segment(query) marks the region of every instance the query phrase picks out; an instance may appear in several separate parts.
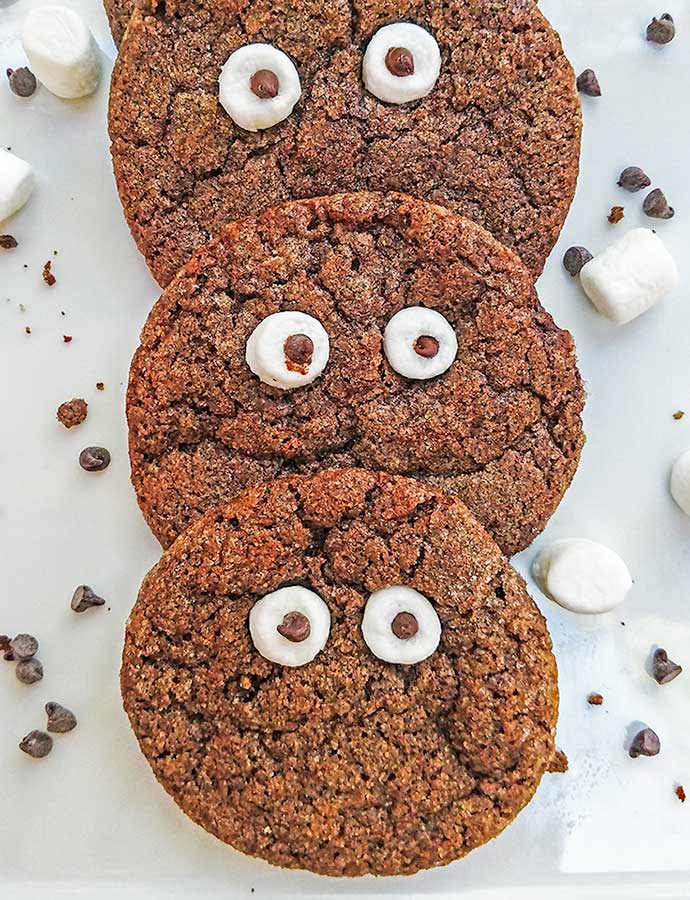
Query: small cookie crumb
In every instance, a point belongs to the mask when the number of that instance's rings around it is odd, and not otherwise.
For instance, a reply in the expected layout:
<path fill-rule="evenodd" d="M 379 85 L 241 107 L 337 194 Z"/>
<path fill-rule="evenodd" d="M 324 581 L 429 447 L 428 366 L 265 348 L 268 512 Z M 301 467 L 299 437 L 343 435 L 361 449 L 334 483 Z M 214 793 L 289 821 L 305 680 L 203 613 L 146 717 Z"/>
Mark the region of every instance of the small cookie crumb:
<path fill-rule="evenodd" d="M 24 328 L 26 334 L 31 334 L 31 327 L 29 326 L 25 326 L 25 330 Z"/>
<path fill-rule="evenodd" d="M 685 414 L 683 410 L 678 410 L 673 414 L 673 418 L 678 421 L 682 419 L 683 418 Z"/>
<path fill-rule="evenodd" d="M 65 401 L 58 407 L 57 414 L 57 419 L 68 429 L 80 424 L 86 419 L 87 415 L 88 405 L 84 399 L 76 398 L 69 401 Z"/>
<path fill-rule="evenodd" d="M 6 250 L 10 250 L 15 249 L 18 245 L 16 238 L 12 235 L 6 234 L 4 235 L 0 235 L 0 249 Z"/>
<path fill-rule="evenodd" d="M 675 793 L 680 802 L 684 803 L 686 800 L 686 794 L 683 785 L 678 785 L 675 790 Z"/>
<path fill-rule="evenodd" d="M 63 342 L 66 343 L 70 343 L 73 339 L 74 338 L 70 335 L 63 335 Z"/>
<path fill-rule="evenodd" d="M 42 277 L 44 281 L 49 287 L 53 286 L 56 282 L 56 278 L 53 274 L 51 270 L 52 264 L 50 260 L 44 264 L 42 273 Z"/>
<path fill-rule="evenodd" d="M 588 697 L 588 701 L 589 705 L 596 706 L 601 706 L 603 703 L 603 699 L 604 699 L 602 695 L 598 693 L 591 693 Z"/>
<path fill-rule="evenodd" d="M 96 385 L 96 389 L 99 391 L 103 391 L 105 386 L 103 382 L 97 382 Z"/>
<path fill-rule="evenodd" d="M 608 218 L 609 223 L 614 224 L 618 224 L 624 217 L 624 207 L 620 206 L 613 206 L 609 215 Z"/>

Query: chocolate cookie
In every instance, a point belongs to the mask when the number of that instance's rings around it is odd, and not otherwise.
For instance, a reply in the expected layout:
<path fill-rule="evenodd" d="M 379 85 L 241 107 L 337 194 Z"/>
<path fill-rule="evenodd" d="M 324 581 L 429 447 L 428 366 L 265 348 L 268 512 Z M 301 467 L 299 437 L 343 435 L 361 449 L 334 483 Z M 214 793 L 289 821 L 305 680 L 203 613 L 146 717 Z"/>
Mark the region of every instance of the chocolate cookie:
<path fill-rule="evenodd" d="M 116 45 L 119 47 L 123 39 L 126 28 L 135 6 L 135 0 L 103 0 L 103 4 L 108 18 L 112 35 Z"/>
<path fill-rule="evenodd" d="M 251 484 L 292 472 L 311 473 L 325 467 L 357 466 L 417 477 L 459 495 L 509 555 L 529 545 L 556 508 L 576 469 L 583 440 L 580 416 L 584 396 L 570 333 L 558 329 L 539 303 L 530 274 L 515 256 L 480 227 L 440 207 L 400 195 L 357 194 L 295 202 L 223 228 L 219 237 L 202 248 L 169 286 L 151 312 L 131 367 L 127 406 L 133 483 L 144 515 L 164 547 L 209 508 L 219 506 Z"/>
<path fill-rule="evenodd" d="M 165 286 L 194 250 L 232 221 L 289 200 L 359 190 L 397 190 L 447 206 L 481 224 L 520 255 L 534 276 L 539 274 L 560 230 L 574 194 L 579 162 L 581 118 L 574 76 L 557 36 L 531 0 L 437 0 L 286 0 L 278 5 L 267 0 L 239 4 L 223 0 L 142 0 L 143 10 L 135 10 L 111 80 L 110 129 L 115 176 L 131 231 L 157 280 Z M 403 21 L 403 31 L 382 32 L 382 28 Z M 220 73 L 228 90 L 219 103 Z M 271 126 L 275 114 L 285 118 Z"/>
<path fill-rule="evenodd" d="M 212 511 L 180 537 L 146 578 L 127 626 L 121 677 L 124 705 L 142 750 L 161 785 L 192 820 L 237 849 L 278 865 L 332 875 L 405 874 L 451 862 L 499 834 L 528 802 L 554 759 L 553 734 L 557 717 L 557 673 L 546 625 L 519 577 L 460 501 L 413 480 L 357 470 L 340 470 L 256 485 L 222 509 Z M 404 666 L 380 658 L 420 659 Z"/>

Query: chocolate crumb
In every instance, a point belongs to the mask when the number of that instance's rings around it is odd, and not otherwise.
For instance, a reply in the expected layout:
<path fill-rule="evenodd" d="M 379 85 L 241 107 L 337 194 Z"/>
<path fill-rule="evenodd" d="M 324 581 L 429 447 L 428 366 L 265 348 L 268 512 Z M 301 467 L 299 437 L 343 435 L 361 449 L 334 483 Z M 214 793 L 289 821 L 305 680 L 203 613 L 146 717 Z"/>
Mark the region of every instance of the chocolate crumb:
<path fill-rule="evenodd" d="M 10 88 L 15 95 L 22 98 L 27 98 L 33 95 L 37 87 L 37 82 L 33 73 L 26 67 L 21 67 L 15 70 L 8 68 L 6 72 L 8 79 Z"/>
<path fill-rule="evenodd" d="M 682 667 L 676 663 L 669 659 L 667 652 L 662 648 L 658 648 L 653 655 L 652 668 L 652 675 L 659 685 L 664 685 L 672 681 L 682 673 Z"/>
<path fill-rule="evenodd" d="M 85 400 L 80 398 L 76 398 L 69 401 L 65 401 L 58 407 L 57 414 L 57 419 L 68 429 L 80 424 L 86 419 L 88 406 Z"/>
<path fill-rule="evenodd" d="M 608 218 L 609 223 L 614 224 L 618 224 L 624 217 L 624 207 L 620 206 L 613 206 L 609 215 Z"/>
<path fill-rule="evenodd" d="M 588 701 L 589 705 L 596 706 L 602 706 L 604 697 L 599 693 L 591 693 L 588 697 Z"/>
<path fill-rule="evenodd" d="M 655 16 L 647 27 L 646 34 L 647 41 L 658 44 L 663 45 L 672 41 L 675 36 L 675 26 L 673 18 L 670 14 L 666 13 L 657 18 Z"/>
<path fill-rule="evenodd" d="M 93 607 L 104 606 L 105 600 L 99 596 L 87 585 L 81 585 L 75 591 L 72 597 L 70 605 L 72 610 L 77 613 L 81 613 Z"/>
<path fill-rule="evenodd" d="M 45 711 L 48 717 L 47 728 L 48 732 L 59 733 L 66 733 L 74 729 L 77 724 L 77 720 L 74 714 L 60 704 L 55 702 L 49 702 L 45 704 Z"/>
<path fill-rule="evenodd" d="M 664 194 L 661 190 L 657 188 L 650 192 L 643 202 L 643 210 L 646 215 L 653 218 L 664 219 L 671 219 L 675 214 L 675 210 L 670 207 Z"/>
<path fill-rule="evenodd" d="M 17 664 L 15 671 L 16 678 L 21 682 L 25 684 L 32 684 L 42 680 L 44 674 L 43 667 L 39 660 L 35 658 L 20 660 Z"/>
<path fill-rule="evenodd" d="M 46 756 L 51 752 L 53 745 L 53 740 L 51 736 L 44 732 L 35 729 L 25 736 L 19 744 L 19 749 L 26 753 L 33 758 L 42 758 Z"/>
<path fill-rule="evenodd" d="M 96 389 L 99 391 L 103 391 L 105 386 L 103 382 L 97 382 L 96 385 Z"/>
<path fill-rule="evenodd" d="M 585 264 L 589 262 L 593 257 L 591 253 L 584 247 L 578 246 L 573 246 L 568 249 L 565 254 L 563 260 L 563 264 L 566 270 L 572 277 L 576 277 L 581 271 Z"/>
<path fill-rule="evenodd" d="M 639 191 L 651 185 L 651 181 L 644 171 L 640 167 L 634 166 L 629 166 L 622 171 L 619 177 L 617 184 L 621 187 L 629 192 L 634 193 Z"/>
<path fill-rule="evenodd" d="M 686 800 L 686 794 L 683 785 L 678 785 L 675 790 L 675 793 L 680 802 L 684 803 Z"/>
<path fill-rule="evenodd" d="M 85 471 L 92 472 L 98 472 L 102 471 L 108 467 L 111 461 L 111 456 L 108 450 L 102 447 L 87 447 L 80 453 L 79 460 L 79 464 Z"/>
<path fill-rule="evenodd" d="M 14 249 L 18 246 L 18 242 L 13 235 L 6 234 L 4 235 L 0 235 L 0 249 L 6 250 L 10 250 Z"/>
<path fill-rule="evenodd" d="M 673 414 L 673 418 L 678 421 L 679 420 L 681 420 L 684 416 L 685 415 L 684 411 L 680 410 L 678 410 Z"/>
<path fill-rule="evenodd" d="M 44 264 L 42 273 L 42 277 L 45 283 L 50 287 L 56 283 L 56 279 L 51 270 L 52 264 L 50 260 Z"/>
<path fill-rule="evenodd" d="M 590 67 L 581 73 L 577 79 L 576 85 L 579 92 L 591 97 L 600 97 L 602 93 L 599 82 L 595 73 Z"/>
<path fill-rule="evenodd" d="M 638 733 L 634 738 L 629 749 L 629 754 L 631 758 L 637 758 L 640 756 L 645 756 L 650 757 L 658 755 L 660 751 L 660 741 L 658 736 L 651 728 L 645 728 Z"/>
<path fill-rule="evenodd" d="M 37 653 L 39 646 L 39 642 L 33 635 L 27 634 L 18 634 L 15 638 L 11 640 L 9 647 L 12 652 L 14 658 L 18 660 L 26 660 L 31 658 Z"/>
<path fill-rule="evenodd" d="M 74 338 L 70 335 L 63 335 L 63 342 L 66 343 L 70 343 L 73 339 Z"/>

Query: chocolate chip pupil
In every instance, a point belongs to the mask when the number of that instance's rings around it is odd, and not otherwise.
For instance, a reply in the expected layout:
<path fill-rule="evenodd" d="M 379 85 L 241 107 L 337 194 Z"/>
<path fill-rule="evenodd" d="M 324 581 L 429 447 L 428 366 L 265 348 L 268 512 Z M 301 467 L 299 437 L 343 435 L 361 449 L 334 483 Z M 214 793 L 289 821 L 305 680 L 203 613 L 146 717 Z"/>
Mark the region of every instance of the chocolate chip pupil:
<path fill-rule="evenodd" d="M 417 619 L 412 613 L 406 612 L 400 612 L 394 618 L 391 624 L 391 629 L 394 635 L 401 640 L 405 640 L 410 638 L 417 634 L 419 627 Z"/>
<path fill-rule="evenodd" d="M 424 358 L 432 358 L 436 356 L 439 351 L 439 342 L 433 336 L 427 335 L 420 335 L 415 342 L 414 347 L 415 352 L 420 356 Z"/>
<path fill-rule="evenodd" d="M 415 70 L 414 58 L 411 52 L 407 48 L 395 47 L 389 50 L 385 58 L 385 64 L 389 71 L 396 77 L 404 77 L 411 76 Z"/>
<path fill-rule="evenodd" d="M 276 97 L 279 92 L 279 81 L 275 73 L 269 70 L 263 69 L 254 73 L 250 80 L 250 88 L 255 95 L 261 99 L 271 99 Z"/>
<path fill-rule="evenodd" d="M 309 620 L 303 613 L 296 611 L 292 611 L 285 615 L 280 625 L 277 626 L 277 631 L 290 642 L 299 643 L 305 640 L 309 637 L 311 629 Z"/>
<path fill-rule="evenodd" d="M 306 334 L 296 334 L 288 337 L 284 345 L 284 351 L 288 360 L 298 365 L 307 365 L 311 363 L 313 354 L 314 346 L 312 341 Z"/>

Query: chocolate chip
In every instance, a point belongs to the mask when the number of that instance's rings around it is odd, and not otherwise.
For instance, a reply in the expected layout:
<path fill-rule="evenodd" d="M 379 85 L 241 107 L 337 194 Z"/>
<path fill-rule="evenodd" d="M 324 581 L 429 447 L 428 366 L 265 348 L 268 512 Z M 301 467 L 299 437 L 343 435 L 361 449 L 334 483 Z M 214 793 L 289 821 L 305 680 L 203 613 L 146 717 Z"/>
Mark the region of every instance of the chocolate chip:
<path fill-rule="evenodd" d="M 72 610 L 77 613 L 81 613 L 93 607 L 104 606 L 105 600 L 99 596 L 87 585 L 81 585 L 75 590 L 70 603 Z"/>
<path fill-rule="evenodd" d="M 660 740 L 656 733 L 650 728 L 645 728 L 638 733 L 633 740 L 629 749 L 629 754 L 631 758 L 636 758 L 640 756 L 645 756 L 649 757 L 656 756 L 660 751 Z"/>
<path fill-rule="evenodd" d="M 396 77 L 406 77 L 414 74 L 415 68 L 414 58 L 411 52 L 406 48 L 399 47 L 389 48 L 385 58 L 385 64 L 388 70 Z"/>
<path fill-rule="evenodd" d="M 568 249 L 564 255 L 563 262 L 564 267 L 572 277 L 576 277 L 581 271 L 585 264 L 589 262 L 593 257 L 591 253 L 585 248 L 581 246 L 573 246 Z"/>
<path fill-rule="evenodd" d="M 31 635 L 27 634 L 18 634 L 10 643 L 10 649 L 13 655 L 16 660 L 24 660 L 32 658 L 37 652 L 39 647 L 39 643 L 37 639 Z"/>
<path fill-rule="evenodd" d="M 603 704 L 603 696 L 598 693 L 591 693 L 588 697 L 588 703 L 593 706 L 599 706 Z"/>
<path fill-rule="evenodd" d="M 634 166 L 629 166 L 622 171 L 617 182 L 619 186 L 632 193 L 637 192 L 651 185 L 651 181 L 644 171 L 640 167 Z"/>
<path fill-rule="evenodd" d="M 406 612 L 400 612 L 393 619 L 391 625 L 391 630 L 396 637 L 402 640 L 408 639 L 416 635 L 419 630 L 419 625 L 417 619 L 412 613 Z"/>
<path fill-rule="evenodd" d="M 643 202 L 643 210 L 646 215 L 653 218 L 664 219 L 669 219 L 673 217 L 675 213 L 674 209 L 670 207 L 663 192 L 657 188 L 650 192 Z"/>
<path fill-rule="evenodd" d="M 32 684 L 42 680 L 44 673 L 42 665 L 38 659 L 34 658 L 18 661 L 15 671 L 15 674 L 18 680 L 25 684 Z"/>
<path fill-rule="evenodd" d="M 52 265 L 51 261 L 47 261 L 44 265 L 42 273 L 42 277 L 45 283 L 50 287 L 56 283 L 56 279 L 51 270 Z"/>
<path fill-rule="evenodd" d="M 673 18 L 670 14 L 666 13 L 657 18 L 655 16 L 647 27 L 646 36 L 647 41 L 662 45 L 671 42 L 675 35 L 675 26 Z"/>
<path fill-rule="evenodd" d="M 97 472 L 102 471 L 108 467 L 111 461 L 111 456 L 108 450 L 102 447 L 87 447 L 79 454 L 79 463 L 82 468 L 89 472 Z"/>
<path fill-rule="evenodd" d="M 14 236 L 8 234 L 6 235 L 0 235 L 0 249 L 7 250 L 15 249 L 18 245 L 18 243 Z"/>
<path fill-rule="evenodd" d="M 652 673 L 655 680 L 661 685 L 667 684 L 672 681 L 682 673 L 682 667 L 668 658 L 667 652 L 664 649 L 660 648 L 655 651 L 653 656 L 652 669 Z"/>
<path fill-rule="evenodd" d="M 279 80 L 275 73 L 265 68 L 254 73 L 250 80 L 250 87 L 253 93 L 261 99 L 273 99 L 279 94 Z"/>
<path fill-rule="evenodd" d="M 307 335 L 299 333 L 288 337 L 284 344 L 284 352 L 287 360 L 299 366 L 308 366 L 312 360 L 314 347 L 313 342 Z"/>
<path fill-rule="evenodd" d="M 311 630 L 309 619 L 303 614 L 297 611 L 286 613 L 281 624 L 277 626 L 277 631 L 290 642 L 295 643 L 300 643 L 309 637 Z"/>
<path fill-rule="evenodd" d="M 576 85 L 579 92 L 591 97 L 600 97 L 602 92 L 595 72 L 591 68 L 583 71 L 577 79 Z"/>
<path fill-rule="evenodd" d="M 609 215 L 608 218 L 609 223 L 614 224 L 618 224 L 624 217 L 624 208 L 620 206 L 613 206 Z"/>
<path fill-rule="evenodd" d="M 420 335 L 414 343 L 413 349 L 420 357 L 427 358 L 433 358 L 439 353 L 439 341 L 432 336 L 428 335 Z"/>
<path fill-rule="evenodd" d="M 26 67 L 20 67 L 19 69 L 13 70 L 9 68 L 6 71 L 10 88 L 14 94 L 19 97 L 26 98 L 30 97 L 35 91 L 37 86 L 37 82 L 33 73 Z"/>
<path fill-rule="evenodd" d="M 88 406 L 85 400 L 80 398 L 76 398 L 69 401 L 65 401 L 58 407 L 57 414 L 57 419 L 68 429 L 80 424 L 86 419 Z"/>
<path fill-rule="evenodd" d="M 53 745 L 53 740 L 50 735 L 42 731 L 34 730 L 25 736 L 19 744 L 19 749 L 34 758 L 42 758 L 46 756 L 51 752 Z"/>
<path fill-rule="evenodd" d="M 54 733 L 65 733 L 74 729 L 77 724 L 77 719 L 73 713 L 58 703 L 54 702 L 48 702 L 45 706 L 45 710 L 48 717 L 47 730 Z"/>

